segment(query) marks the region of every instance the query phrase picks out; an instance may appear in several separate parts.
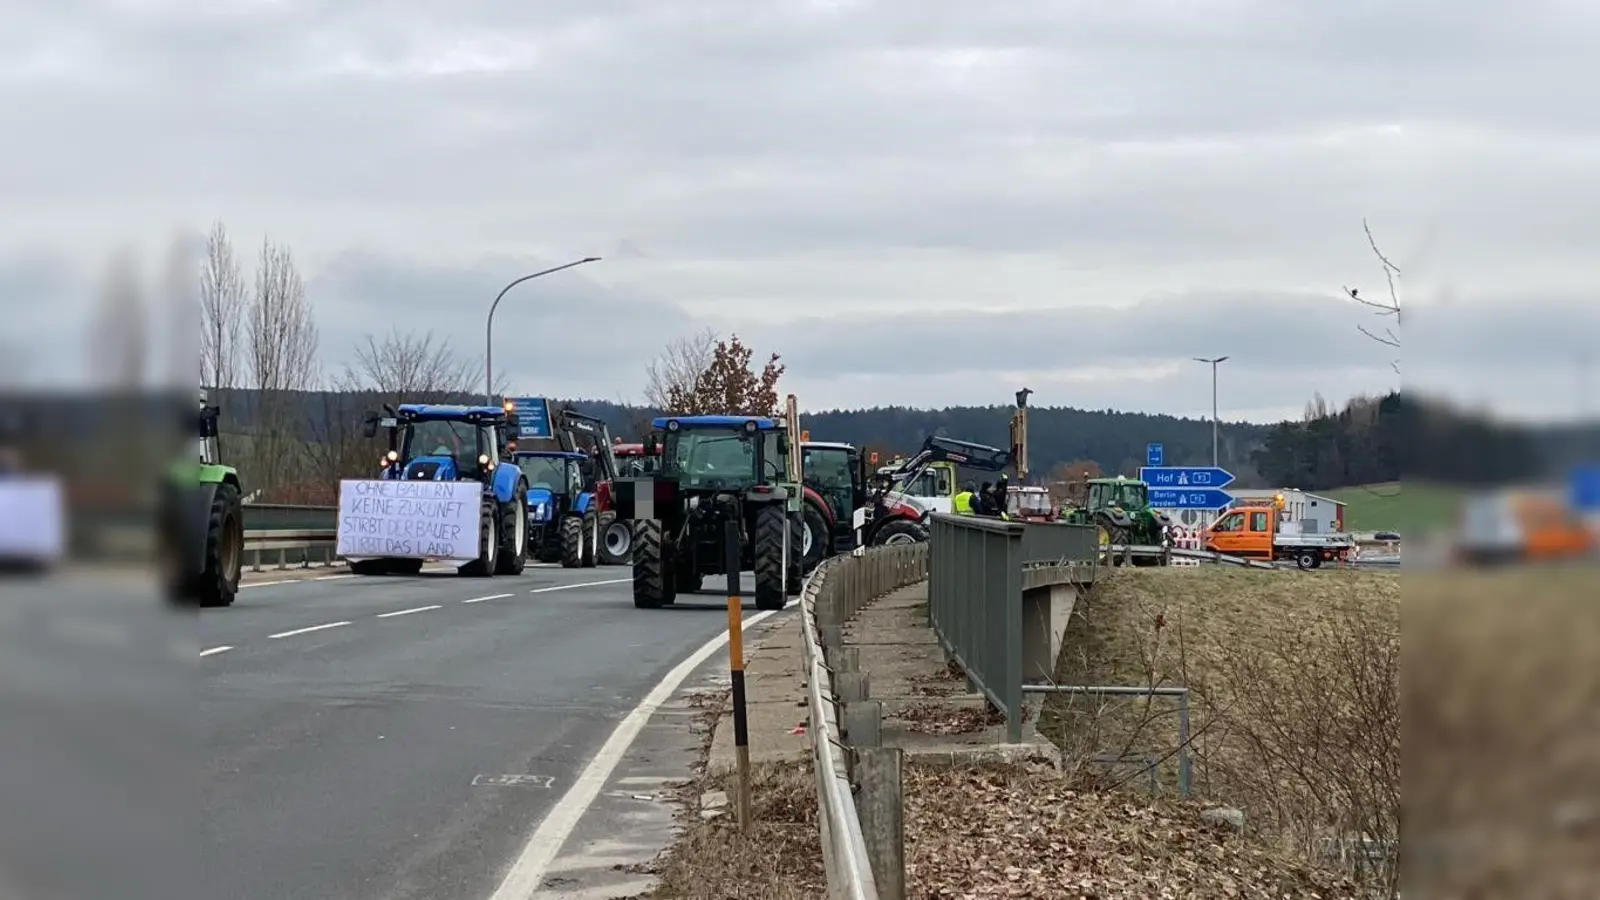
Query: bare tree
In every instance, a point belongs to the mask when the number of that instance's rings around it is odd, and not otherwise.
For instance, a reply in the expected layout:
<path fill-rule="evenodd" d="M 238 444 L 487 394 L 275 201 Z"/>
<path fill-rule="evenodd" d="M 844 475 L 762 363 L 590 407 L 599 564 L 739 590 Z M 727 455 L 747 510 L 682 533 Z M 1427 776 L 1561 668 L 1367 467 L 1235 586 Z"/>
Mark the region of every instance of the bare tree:
<path fill-rule="evenodd" d="M 648 406 L 665 411 L 671 407 L 673 396 L 683 397 L 693 393 L 697 382 L 715 361 L 718 338 L 716 332 L 709 327 L 688 336 L 676 338 L 669 342 L 658 357 L 648 365 L 646 372 L 645 401 Z"/>
<path fill-rule="evenodd" d="M 241 371 L 239 350 L 247 303 L 246 287 L 232 243 L 224 225 L 221 221 L 214 223 L 205 241 L 200 283 L 201 326 L 200 345 L 202 384 L 211 387 L 229 389 L 239 386 Z"/>
<path fill-rule="evenodd" d="M 302 392 L 312 389 L 320 382 L 317 365 L 319 338 L 299 271 L 288 248 L 264 239 L 255 276 L 254 293 L 248 304 L 244 332 L 246 354 L 250 368 L 250 387 L 257 391 L 258 408 L 252 470 L 262 487 L 269 491 L 282 486 L 298 466 L 305 443 L 296 427 L 302 420 L 294 406 L 303 400 Z"/>
<path fill-rule="evenodd" d="M 347 365 L 339 382 L 341 390 L 375 392 L 398 401 L 427 394 L 467 394 L 476 392 L 482 360 L 459 354 L 447 339 L 438 340 L 432 332 L 422 333 L 392 331 L 380 340 L 369 334 L 356 348 L 354 361 Z M 496 389 L 503 392 L 504 384 L 498 384 Z"/>
<path fill-rule="evenodd" d="M 1362 325 L 1356 326 L 1360 332 L 1376 342 L 1398 350 L 1402 343 L 1396 330 L 1401 328 L 1401 308 L 1397 283 L 1401 270 L 1380 248 L 1367 221 L 1363 219 L 1363 228 L 1371 250 L 1379 261 L 1386 279 L 1387 299 L 1374 300 L 1361 296 L 1357 288 L 1345 287 L 1344 291 L 1353 300 L 1374 310 L 1377 316 L 1394 318 L 1394 328 L 1384 326 L 1380 334 Z M 1391 361 L 1391 367 L 1399 374 L 1399 359 Z"/>

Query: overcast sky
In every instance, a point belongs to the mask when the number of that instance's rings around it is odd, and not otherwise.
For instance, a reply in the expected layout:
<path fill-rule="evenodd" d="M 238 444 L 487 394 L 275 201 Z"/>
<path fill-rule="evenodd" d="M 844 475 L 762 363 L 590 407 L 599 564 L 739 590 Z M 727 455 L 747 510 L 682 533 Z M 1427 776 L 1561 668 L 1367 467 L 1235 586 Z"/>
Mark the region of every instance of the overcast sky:
<path fill-rule="evenodd" d="M 436 331 L 470 354 L 481 354 L 484 312 L 499 287 L 520 273 L 592 254 L 605 261 L 517 287 L 497 316 L 496 358 L 519 392 L 637 398 L 646 362 L 668 338 L 710 325 L 784 354 L 803 408 L 1004 402 L 1025 383 L 1038 404 L 1208 415 L 1210 374 L 1190 357 L 1227 354 L 1220 391 L 1224 418 L 1261 420 L 1295 414 L 1316 391 L 1332 399 L 1397 386 L 1393 352 L 1357 333 L 1386 324 L 1341 296 L 1342 284 L 1383 297 L 1384 276 L 1361 231 L 1364 216 L 1403 273 L 1406 381 L 1526 417 L 1577 411 L 1582 353 L 1600 338 L 1600 61 L 1600 5 L 1584 0 L 1346 0 L 1192 0 L 1185 2 L 686 0 L 107 2 L 0 2 L 0 201 L 0 377 L 59 381 L 82 369 L 89 297 L 113 251 L 131 245 L 150 271 L 174 230 L 224 219 L 247 256 L 266 233 L 293 247 L 308 281 L 328 368 L 338 368 L 361 335 L 390 325 Z"/>

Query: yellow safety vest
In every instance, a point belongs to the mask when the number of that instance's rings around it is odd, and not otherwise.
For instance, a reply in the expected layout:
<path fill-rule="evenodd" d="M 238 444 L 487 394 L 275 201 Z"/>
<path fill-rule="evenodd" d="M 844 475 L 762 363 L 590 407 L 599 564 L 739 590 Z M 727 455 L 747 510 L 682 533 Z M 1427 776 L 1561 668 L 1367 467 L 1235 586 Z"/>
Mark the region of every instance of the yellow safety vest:
<path fill-rule="evenodd" d="M 975 495 L 969 491 L 963 491 L 954 496 L 953 502 L 953 506 L 955 514 L 969 516 L 975 515 L 972 504 Z"/>

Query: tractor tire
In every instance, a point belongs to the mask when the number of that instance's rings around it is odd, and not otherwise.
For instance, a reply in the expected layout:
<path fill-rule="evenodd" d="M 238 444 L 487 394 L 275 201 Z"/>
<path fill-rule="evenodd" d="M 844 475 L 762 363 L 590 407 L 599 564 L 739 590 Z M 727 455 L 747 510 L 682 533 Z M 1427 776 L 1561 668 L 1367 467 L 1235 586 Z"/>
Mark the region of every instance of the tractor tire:
<path fill-rule="evenodd" d="M 753 551 L 752 555 L 755 578 L 755 599 L 759 610 L 780 610 L 786 604 L 785 587 L 785 555 L 787 512 L 781 504 L 769 503 L 761 507 L 756 513 Z"/>
<path fill-rule="evenodd" d="M 800 553 L 805 573 L 811 571 L 825 559 L 832 555 L 833 547 L 833 536 L 826 516 L 814 503 L 803 503 L 803 528 L 800 534 Z"/>
<path fill-rule="evenodd" d="M 806 566 L 806 560 L 803 551 L 803 544 L 806 528 L 803 514 L 790 522 L 790 547 L 785 592 L 787 597 L 795 597 L 800 595 L 805 575 L 809 570 Z"/>
<path fill-rule="evenodd" d="M 383 559 L 352 560 L 349 565 L 351 572 L 358 576 L 382 576 L 390 573 L 391 569 L 390 564 L 393 560 Z"/>
<path fill-rule="evenodd" d="M 668 567 L 671 562 L 666 556 L 666 548 L 660 520 L 645 519 L 633 521 L 632 548 L 633 592 L 634 606 L 641 609 L 657 609 L 675 602 L 675 582 L 670 579 Z"/>
<path fill-rule="evenodd" d="M 581 566 L 586 568 L 596 567 L 599 554 L 600 530 L 597 513 L 592 510 L 583 514 L 582 521 L 583 545 L 582 549 Z"/>
<path fill-rule="evenodd" d="M 871 543 L 875 546 L 926 542 L 930 539 L 927 528 L 921 524 L 903 518 L 889 520 L 876 530 Z"/>
<path fill-rule="evenodd" d="M 608 511 L 600 514 L 598 525 L 600 536 L 598 552 L 601 564 L 607 566 L 628 565 L 631 560 L 632 534 L 631 523 L 626 520 L 617 520 L 615 511 Z"/>
<path fill-rule="evenodd" d="M 236 598 L 242 572 L 243 550 L 243 527 L 241 497 L 238 487 L 223 482 L 217 485 L 210 508 L 205 536 L 204 566 L 196 584 L 199 606 L 204 607 L 230 607 Z"/>
<path fill-rule="evenodd" d="M 561 565 L 566 568 L 577 568 L 582 566 L 585 537 L 583 518 L 576 515 L 568 515 L 561 520 L 559 526 L 559 543 L 561 551 Z"/>
<path fill-rule="evenodd" d="M 387 574 L 413 576 L 420 574 L 425 561 L 421 559 L 392 559 L 387 561 Z"/>
<path fill-rule="evenodd" d="M 500 519 L 497 505 L 492 497 L 485 497 L 480 508 L 480 553 L 479 558 L 459 567 L 458 572 L 461 576 L 478 578 L 491 577 L 496 573 L 500 547 L 499 526 Z"/>
<path fill-rule="evenodd" d="M 506 575 L 522 575 L 527 563 L 527 535 L 528 515 L 527 488 L 519 484 L 514 491 L 510 502 L 500 508 L 500 543 L 495 574 Z"/>

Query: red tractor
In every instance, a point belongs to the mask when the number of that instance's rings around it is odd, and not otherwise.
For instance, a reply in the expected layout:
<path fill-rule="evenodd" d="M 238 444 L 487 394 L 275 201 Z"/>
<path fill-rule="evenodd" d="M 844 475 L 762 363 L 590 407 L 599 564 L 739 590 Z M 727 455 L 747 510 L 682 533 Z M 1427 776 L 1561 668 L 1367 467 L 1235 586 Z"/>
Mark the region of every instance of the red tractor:
<path fill-rule="evenodd" d="M 600 512 L 600 530 L 599 553 L 602 563 L 608 565 L 631 565 L 632 533 L 629 522 L 616 522 L 615 499 L 611 479 L 607 479 L 597 484 L 596 497 Z M 641 477 L 653 474 L 658 466 L 661 442 L 657 440 L 654 445 L 654 453 L 649 452 L 645 443 L 623 443 L 619 437 L 611 446 L 611 455 L 615 462 L 615 477 Z"/>

